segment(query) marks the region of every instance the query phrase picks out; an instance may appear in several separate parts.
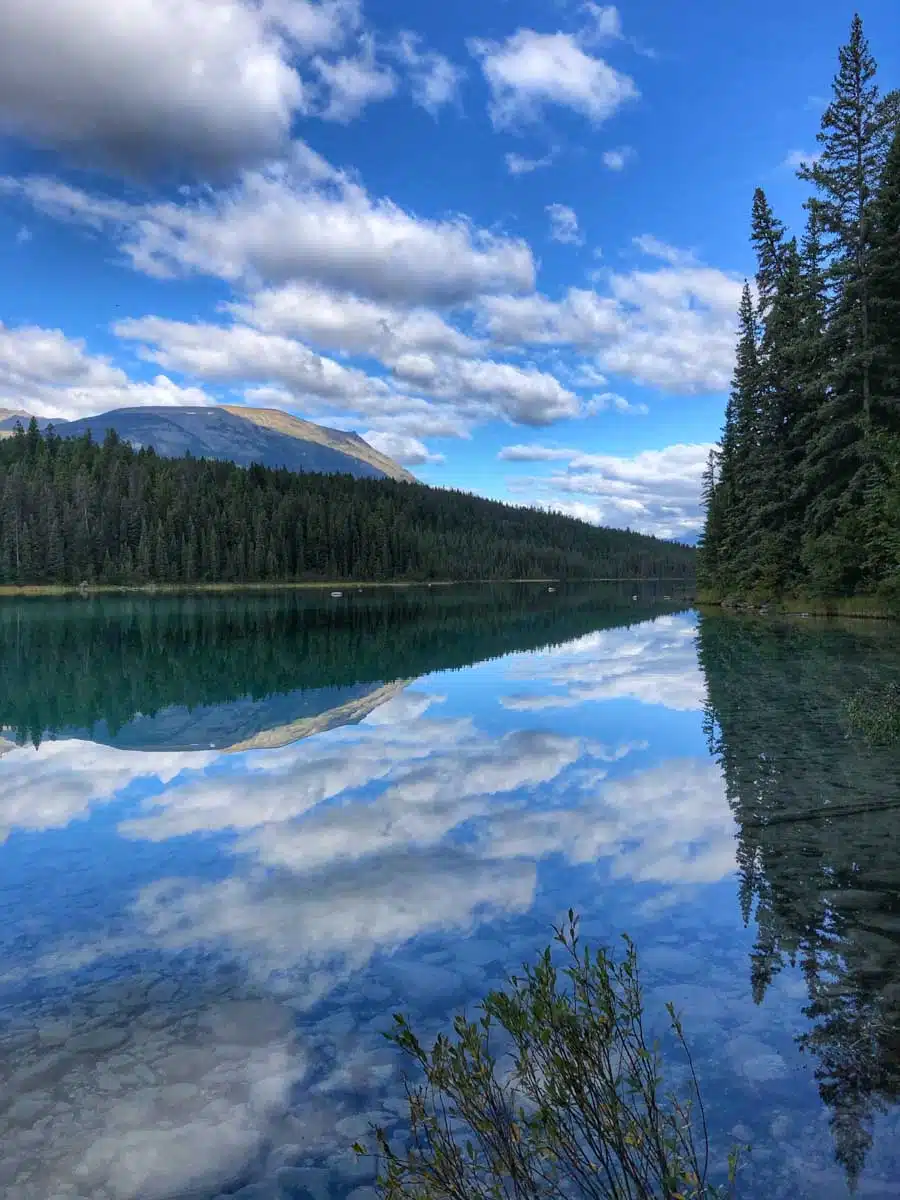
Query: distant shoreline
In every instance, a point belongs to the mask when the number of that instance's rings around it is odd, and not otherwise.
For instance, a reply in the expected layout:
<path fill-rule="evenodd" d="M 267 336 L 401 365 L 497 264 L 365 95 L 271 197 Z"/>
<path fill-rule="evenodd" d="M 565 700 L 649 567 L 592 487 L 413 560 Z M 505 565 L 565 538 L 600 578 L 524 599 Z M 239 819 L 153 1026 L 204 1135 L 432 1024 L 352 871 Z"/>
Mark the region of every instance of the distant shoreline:
<path fill-rule="evenodd" d="M 617 578 L 596 577 L 565 580 L 549 577 L 544 578 L 483 579 L 479 580 L 424 580 L 372 581 L 358 580 L 266 582 L 255 583 L 243 582 L 179 584 L 109 585 L 98 584 L 81 587 L 74 585 L 39 584 L 29 585 L 0 585 L 0 597 L 86 596 L 120 594 L 155 595 L 310 590 L 395 589 L 500 584 L 562 584 L 615 583 L 626 584 L 669 583 L 675 585 L 686 583 L 678 578 L 663 577 Z"/>

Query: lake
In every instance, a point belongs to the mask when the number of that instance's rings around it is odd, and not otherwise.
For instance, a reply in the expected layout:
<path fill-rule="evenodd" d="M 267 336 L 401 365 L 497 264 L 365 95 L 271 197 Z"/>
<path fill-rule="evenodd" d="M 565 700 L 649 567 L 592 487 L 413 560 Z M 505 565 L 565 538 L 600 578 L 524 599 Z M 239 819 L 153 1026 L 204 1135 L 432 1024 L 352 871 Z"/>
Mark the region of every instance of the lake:
<path fill-rule="evenodd" d="M 895 625 L 696 615 L 667 586 L 521 586 L 0 601 L 0 1193 L 9 1200 L 213 1200 L 365 1200 L 372 1168 L 350 1149 L 372 1120 L 391 1128 L 404 1110 L 399 1054 L 380 1036 L 402 1010 L 419 1033 L 433 1035 L 551 941 L 553 923 L 575 907 L 586 939 L 615 946 L 624 931 L 636 940 L 650 1022 L 670 999 L 681 1012 L 707 1106 L 714 1156 L 750 1142 L 738 1194 L 748 1197 L 896 1197 L 900 1192 L 900 780 L 897 752 L 871 745 L 849 724 L 844 702 L 853 692 L 900 680 L 900 636 Z"/>

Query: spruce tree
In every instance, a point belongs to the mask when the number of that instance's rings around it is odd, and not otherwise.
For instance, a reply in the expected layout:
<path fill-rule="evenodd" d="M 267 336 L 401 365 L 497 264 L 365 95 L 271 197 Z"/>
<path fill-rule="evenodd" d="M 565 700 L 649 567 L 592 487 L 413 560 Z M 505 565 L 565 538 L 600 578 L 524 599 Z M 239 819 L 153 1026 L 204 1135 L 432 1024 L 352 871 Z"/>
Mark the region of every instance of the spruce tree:
<path fill-rule="evenodd" d="M 872 212 L 871 286 L 872 394 L 873 413 L 877 428 L 900 434 L 900 123 L 898 121 Z"/>
<path fill-rule="evenodd" d="M 726 593 L 745 584 L 752 565 L 752 548 L 748 543 L 748 535 L 753 523 L 753 475 L 758 439 L 758 427 L 762 378 L 758 350 L 759 328 L 749 283 L 744 283 L 739 311 L 739 336 L 735 366 L 722 441 L 721 466 L 716 494 L 720 501 L 721 532 L 719 542 L 721 547 L 718 589 Z"/>
<path fill-rule="evenodd" d="M 841 388 L 852 390 L 868 427 L 871 411 L 872 207 L 892 136 L 897 104 L 893 94 L 883 99 L 875 82 L 876 67 L 858 14 L 853 17 L 848 43 L 839 50 L 839 69 L 832 83 L 833 98 L 823 115 L 817 139 L 822 149 L 816 162 L 801 165 L 797 176 L 813 184 L 817 194 L 811 202 L 826 236 L 832 297 L 830 335 L 841 350 L 836 381 Z"/>

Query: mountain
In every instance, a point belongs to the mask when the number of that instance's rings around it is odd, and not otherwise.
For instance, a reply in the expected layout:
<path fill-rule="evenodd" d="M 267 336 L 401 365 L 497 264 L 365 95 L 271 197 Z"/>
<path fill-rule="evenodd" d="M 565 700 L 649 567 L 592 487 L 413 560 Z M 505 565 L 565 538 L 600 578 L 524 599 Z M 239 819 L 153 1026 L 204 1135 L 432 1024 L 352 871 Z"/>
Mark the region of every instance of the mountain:
<path fill-rule="evenodd" d="M 197 458 L 228 460 L 242 467 L 257 463 L 269 467 L 320 473 L 338 472 L 366 478 L 385 478 L 415 482 L 415 477 L 387 456 L 380 453 L 355 433 L 345 433 L 309 422 L 276 410 L 229 405 L 188 407 L 158 406 L 120 409 L 72 421 L 53 421 L 54 430 L 62 437 L 79 437 L 89 430 L 96 441 L 102 441 L 110 428 L 136 448 L 151 446 L 163 457 L 178 457 L 190 454 Z M 18 421 L 27 424 L 30 414 L 0 408 L 0 435 L 11 433 Z M 47 421 L 38 421 L 45 428 Z"/>

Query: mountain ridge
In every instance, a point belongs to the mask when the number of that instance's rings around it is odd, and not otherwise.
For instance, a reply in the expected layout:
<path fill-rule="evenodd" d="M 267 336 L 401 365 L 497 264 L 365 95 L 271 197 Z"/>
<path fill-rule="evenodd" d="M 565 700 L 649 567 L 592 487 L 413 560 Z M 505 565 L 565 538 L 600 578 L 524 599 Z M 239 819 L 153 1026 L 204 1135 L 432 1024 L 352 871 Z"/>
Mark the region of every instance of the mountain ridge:
<path fill-rule="evenodd" d="M 269 467 L 318 473 L 346 473 L 356 477 L 385 478 L 416 483 L 414 475 L 365 441 L 360 435 L 331 429 L 278 410 L 234 405 L 208 406 L 150 406 L 126 407 L 70 421 L 52 421 L 54 429 L 61 437 L 78 437 L 89 431 L 96 440 L 101 442 L 110 428 L 137 449 L 152 446 L 162 457 L 181 457 L 185 455 L 229 461 L 245 467 L 255 463 Z M 30 421 L 29 413 L 0 407 L 0 436 L 10 436 L 18 422 Z M 52 422 L 39 418 L 42 429 Z"/>

